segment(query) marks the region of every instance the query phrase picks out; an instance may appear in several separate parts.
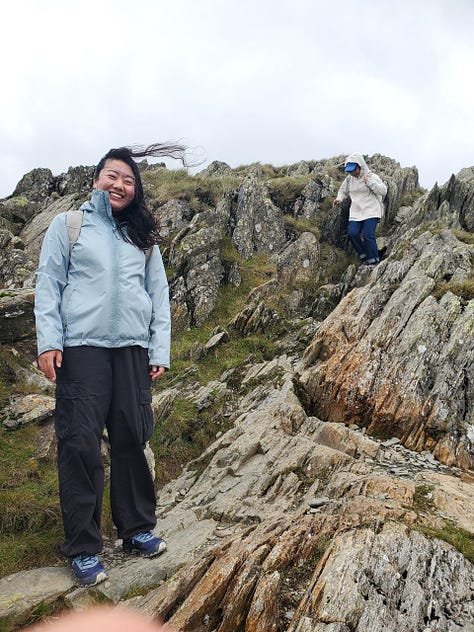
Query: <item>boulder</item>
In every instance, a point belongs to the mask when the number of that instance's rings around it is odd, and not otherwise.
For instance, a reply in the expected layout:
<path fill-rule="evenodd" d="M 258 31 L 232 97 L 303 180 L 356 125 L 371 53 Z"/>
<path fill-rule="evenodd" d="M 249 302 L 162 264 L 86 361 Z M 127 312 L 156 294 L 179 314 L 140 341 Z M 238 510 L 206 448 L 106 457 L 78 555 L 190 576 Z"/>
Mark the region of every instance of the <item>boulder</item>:
<path fill-rule="evenodd" d="M 237 204 L 235 215 L 235 225 L 232 235 L 232 243 L 237 250 L 244 258 L 248 258 L 259 252 L 277 253 L 285 245 L 285 228 L 282 213 L 272 202 L 269 196 L 267 188 L 253 177 L 248 177 L 239 188 Z"/>
<path fill-rule="evenodd" d="M 55 179 L 50 169 L 44 168 L 36 168 L 24 175 L 16 187 L 13 193 L 13 197 L 24 197 L 29 201 L 39 206 L 44 205 L 55 189 Z"/>

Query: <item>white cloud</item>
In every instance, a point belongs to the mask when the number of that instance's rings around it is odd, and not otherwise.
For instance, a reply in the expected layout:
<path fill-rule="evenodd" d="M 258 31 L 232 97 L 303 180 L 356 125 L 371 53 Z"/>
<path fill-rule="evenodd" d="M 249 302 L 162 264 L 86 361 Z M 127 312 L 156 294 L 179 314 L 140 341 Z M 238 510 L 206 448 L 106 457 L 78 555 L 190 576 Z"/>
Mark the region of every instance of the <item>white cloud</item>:
<path fill-rule="evenodd" d="M 0 54 L 3 60 L 3 88 L 0 104 L 0 196 L 8 195 L 25 172 L 42 165 L 58 173 L 75 164 L 94 164 L 110 146 L 182 138 L 190 145 L 203 146 L 208 161 L 219 159 L 234 165 L 256 161 L 286 164 L 302 159 L 316 159 L 356 150 L 389 155 L 408 167 L 416 163 L 424 186 L 447 180 L 451 172 L 472 164 L 474 94 L 471 79 L 474 56 L 471 31 L 474 15 L 472 0 L 400 0 L 397 4 L 376 0 L 343 5 L 323 0 L 177 0 L 173 3 L 163 0 L 70 0 L 18 0 L 4 9 Z"/>

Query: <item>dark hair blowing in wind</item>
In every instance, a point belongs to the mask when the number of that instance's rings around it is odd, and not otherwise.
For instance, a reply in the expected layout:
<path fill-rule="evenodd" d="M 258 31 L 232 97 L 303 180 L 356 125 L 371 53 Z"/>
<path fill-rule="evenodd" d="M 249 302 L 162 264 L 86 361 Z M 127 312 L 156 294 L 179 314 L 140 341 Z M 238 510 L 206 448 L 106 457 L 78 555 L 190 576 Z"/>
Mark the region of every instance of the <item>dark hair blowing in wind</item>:
<path fill-rule="evenodd" d="M 133 201 L 115 217 L 117 225 L 123 239 L 134 244 L 141 249 L 145 250 L 158 242 L 159 238 L 159 226 L 157 221 L 146 204 L 140 172 L 134 158 L 144 158 L 149 156 L 158 157 L 166 157 L 180 160 L 183 166 L 187 166 L 186 157 L 186 148 L 178 144 L 168 143 L 157 143 L 144 147 L 138 146 L 114 148 L 109 150 L 101 159 L 97 165 L 94 174 L 96 180 L 108 160 L 120 160 L 129 165 L 133 172 L 135 179 L 135 193 Z"/>

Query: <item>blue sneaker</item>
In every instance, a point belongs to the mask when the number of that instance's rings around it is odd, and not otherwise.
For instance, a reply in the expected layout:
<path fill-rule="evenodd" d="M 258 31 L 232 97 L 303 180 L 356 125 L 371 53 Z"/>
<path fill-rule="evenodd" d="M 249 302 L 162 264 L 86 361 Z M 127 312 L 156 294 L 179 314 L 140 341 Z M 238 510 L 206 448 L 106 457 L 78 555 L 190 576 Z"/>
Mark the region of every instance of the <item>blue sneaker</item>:
<path fill-rule="evenodd" d="M 93 586 L 107 579 L 107 575 L 104 568 L 100 562 L 97 555 L 82 554 L 69 558 L 69 564 L 80 586 Z"/>
<path fill-rule="evenodd" d="M 167 546 L 165 540 L 156 536 L 150 531 L 136 533 L 132 538 L 126 539 L 123 540 L 123 550 L 128 553 L 142 556 L 143 557 L 152 557 L 160 554 L 166 550 Z"/>

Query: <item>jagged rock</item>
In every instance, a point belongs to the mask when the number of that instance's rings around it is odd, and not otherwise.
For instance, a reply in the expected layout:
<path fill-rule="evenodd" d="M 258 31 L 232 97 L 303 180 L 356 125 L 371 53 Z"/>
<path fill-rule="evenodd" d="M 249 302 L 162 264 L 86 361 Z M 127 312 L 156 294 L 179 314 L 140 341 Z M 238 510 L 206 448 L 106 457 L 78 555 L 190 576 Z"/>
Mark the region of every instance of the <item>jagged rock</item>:
<path fill-rule="evenodd" d="M 35 216 L 31 222 L 27 225 L 20 235 L 25 243 L 29 254 L 36 267 L 44 234 L 54 217 L 58 214 L 73 208 L 78 208 L 84 200 L 75 194 L 71 194 L 55 200 L 45 208 L 45 210 Z"/>
<path fill-rule="evenodd" d="M 278 315 L 275 310 L 266 306 L 264 301 L 260 301 L 257 305 L 251 304 L 243 310 L 229 323 L 228 328 L 233 329 L 239 332 L 243 335 L 249 335 L 253 333 L 268 331 L 271 324 L 278 320 Z"/>
<path fill-rule="evenodd" d="M 11 226 L 22 226 L 33 217 L 37 209 L 35 204 L 30 203 L 26 197 L 17 196 L 8 198 L 0 202 L 0 216 L 10 222 Z"/>
<path fill-rule="evenodd" d="M 37 369 L 36 366 L 32 366 L 30 369 L 26 369 L 20 366 L 16 372 L 17 376 L 21 379 L 28 385 L 36 389 L 40 389 L 44 392 L 50 391 L 53 386 L 51 382 L 44 375 L 44 374 Z"/>
<path fill-rule="evenodd" d="M 1 411 L 2 423 L 3 427 L 9 430 L 13 430 L 25 425 L 32 423 L 39 423 L 52 416 L 55 408 L 55 399 L 51 397 L 43 395 L 24 395 L 26 396 L 16 398 L 5 408 Z"/>
<path fill-rule="evenodd" d="M 229 340 L 229 333 L 225 330 L 220 330 L 212 334 L 210 339 L 206 342 L 204 346 L 204 350 L 205 354 L 209 353 L 213 351 L 222 344 Z"/>
<path fill-rule="evenodd" d="M 187 302 L 188 301 L 186 284 L 183 277 L 179 276 L 169 284 L 170 296 L 170 306 L 173 329 L 177 332 L 185 331 L 191 326 L 192 314 Z"/>
<path fill-rule="evenodd" d="M 474 229 L 474 184 L 468 179 L 464 177 L 461 179 L 453 175 L 447 183 L 441 187 L 435 186 L 427 195 L 417 209 L 411 222 L 412 226 L 417 224 L 422 218 L 424 221 L 437 220 L 450 227 L 459 228 L 472 232 Z"/>
<path fill-rule="evenodd" d="M 26 197 L 28 201 L 36 203 L 39 205 L 44 204 L 49 197 L 53 192 L 55 188 L 55 179 L 51 171 L 45 168 L 37 168 L 24 175 L 16 187 L 13 193 L 13 197 Z"/>
<path fill-rule="evenodd" d="M 278 252 L 285 243 L 285 230 L 282 213 L 271 201 L 266 187 L 250 176 L 239 188 L 236 213 L 235 214 L 235 226 L 232 236 L 232 243 L 240 254 L 246 258 L 260 252 Z"/>
<path fill-rule="evenodd" d="M 54 428 L 54 420 L 52 419 L 42 424 L 36 443 L 35 458 L 41 461 L 53 464 L 57 463 L 57 445 L 56 436 Z"/>
<path fill-rule="evenodd" d="M 323 199 L 334 195 L 329 178 L 326 176 L 311 180 L 302 191 L 301 196 L 295 203 L 294 208 L 294 213 L 296 217 L 300 217 L 309 220 L 314 220 L 318 215 L 320 209 L 320 205 Z"/>
<path fill-rule="evenodd" d="M 459 171 L 456 175 L 456 177 L 458 180 L 467 182 L 471 184 L 474 184 L 474 167 L 470 167 L 464 168 Z"/>
<path fill-rule="evenodd" d="M 321 224 L 321 240 L 329 243 L 339 248 L 344 249 L 348 247 L 347 228 L 349 213 L 350 202 L 346 199 L 340 206 L 332 206 L 328 211 Z"/>
<path fill-rule="evenodd" d="M 400 525 L 387 523 L 379 532 L 372 529 L 365 529 L 340 535 L 333 542 L 318 565 L 304 597 L 296 611 L 288 632 L 310 632 L 326 629 L 329 624 L 344 625 L 341 630 L 363 630 L 367 632 L 396 632 L 400 630 L 428 630 L 438 632 L 473 629 L 474 601 L 470 584 L 474 567 L 460 553 L 445 543 L 430 540 L 417 531 L 411 531 Z"/>
<path fill-rule="evenodd" d="M 8 290 L 31 286 L 31 280 L 34 274 L 35 267 L 28 255 L 24 250 L 24 242 L 19 238 L 6 231 L 1 231 L 0 238 L 4 243 L 4 247 L 0 252 L 0 277 L 2 286 Z"/>
<path fill-rule="evenodd" d="M 343 294 L 344 290 L 344 285 L 340 283 L 338 284 L 325 284 L 319 287 L 314 300 L 310 308 L 310 313 L 312 317 L 318 320 L 324 320 L 333 310 L 339 302 Z"/>
<path fill-rule="evenodd" d="M 242 282 L 242 276 L 240 272 L 239 265 L 236 263 L 232 263 L 227 273 L 227 283 L 235 287 L 239 287 Z"/>
<path fill-rule="evenodd" d="M 194 213 L 187 201 L 172 199 L 158 208 L 155 212 L 159 220 L 160 230 L 160 234 L 164 239 L 168 238 L 174 233 L 188 227 L 189 223 L 193 217 Z"/>
<path fill-rule="evenodd" d="M 472 247 L 458 241 L 450 231 L 445 230 L 435 234 L 426 232 L 403 248 L 403 260 L 397 251 L 378 266 L 367 284 L 350 292 L 323 323 L 305 354 L 300 367 L 300 383 L 308 409 L 322 419 L 341 422 L 364 424 L 370 434 L 385 433 L 389 426 L 406 446 L 416 450 L 430 449 L 442 462 L 473 468 L 474 458 L 467 433 L 472 415 L 470 397 L 474 380 L 470 331 L 474 323 L 474 306 L 448 291 L 440 300 L 431 295 L 438 281 L 449 278 L 458 281 L 469 278 L 471 271 Z"/>
<path fill-rule="evenodd" d="M 340 442 L 334 434 L 337 450 L 316 443 L 325 423 L 305 415 L 292 386 L 292 367 L 287 358 L 281 358 L 283 374 L 273 388 L 266 384 L 261 398 L 254 398 L 247 411 L 237 418 L 233 427 L 219 438 L 201 457 L 184 469 L 180 477 L 166 486 L 159 495 L 157 532 L 168 539 L 169 551 L 154 560 L 127 561 L 109 568 L 109 580 L 89 591 L 75 590 L 62 597 L 69 608 L 106 600 L 115 604 L 124 599 L 131 589 L 144 591 L 163 582 L 145 596 L 130 599 L 130 607 L 167 620 L 179 630 L 196 630 L 202 624 L 229 629 L 238 622 L 249 626 L 265 620 L 265 626 L 277 626 L 282 613 L 277 607 L 286 588 L 285 576 L 320 556 L 336 533 L 342 533 L 329 548 L 343 555 L 340 539 L 350 533 L 355 540 L 364 525 L 392 519 L 413 520 L 407 507 L 413 499 L 416 484 L 373 475 L 372 467 L 338 450 L 347 448 L 347 437 L 366 439 L 361 433 L 341 426 Z M 457 561 L 451 573 L 456 573 L 463 558 L 451 548 L 420 536 L 434 555 L 440 546 L 450 553 L 442 573 L 448 573 L 452 559 Z M 309 502 L 327 479 L 324 489 L 328 502 L 317 509 L 317 514 L 305 515 Z M 420 594 L 429 595 L 429 569 L 421 563 L 418 567 Z M 298 617 L 298 603 L 305 592 L 311 589 L 310 577 L 300 573 L 294 619 Z M 451 476 L 443 486 L 447 498 L 459 490 Z M 378 603 L 375 592 L 365 607 L 369 613 Z M 472 496 L 472 482 L 458 494 Z M 463 598 L 462 586 L 454 586 L 459 599 Z M 38 606 L 45 598 L 33 592 Z M 339 599 L 338 593 L 329 592 L 330 601 Z M 341 617 L 353 611 L 341 607 Z M 25 592 L 32 601 L 32 585 Z M 371 559 L 372 553 L 367 549 L 365 559 Z M 348 559 L 353 549 L 345 549 Z M 374 554 L 374 565 L 381 559 Z M 262 369 L 264 375 L 275 375 Z M 222 531 L 228 537 L 222 542 Z M 458 582 L 465 582 L 462 573 Z M 299 609 L 306 607 L 304 599 Z"/>
<path fill-rule="evenodd" d="M 214 308 L 218 290 L 223 274 L 223 270 L 220 255 L 220 243 L 223 236 L 219 226 L 200 226 L 201 213 L 193 218 L 189 230 L 176 245 L 173 245 L 170 254 L 170 263 L 178 269 L 183 276 L 186 289 L 187 304 L 191 305 L 192 322 L 197 325 L 202 325 Z M 174 293 L 172 300 L 176 300 Z"/>
<path fill-rule="evenodd" d="M 79 166 L 75 167 L 70 167 L 66 173 L 58 177 L 57 180 L 56 187 L 61 196 L 72 195 L 80 195 L 85 197 L 89 195 L 92 187 L 95 168 L 91 166 Z"/>
<path fill-rule="evenodd" d="M 35 331 L 34 312 L 34 291 L 30 289 L 17 289 L 15 290 L 0 292 L 0 343 L 10 343 L 34 336 Z"/>
<path fill-rule="evenodd" d="M 430 472 L 424 471 L 420 478 L 428 484 L 433 485 L 432 494 L 432 503 L 438 512 L 469 533 L 474 534 L 474 522 L 471 517 L 474 516 L 474 498 L 471 493 L 472 488 L 472 484 L 456 479 L 449 475 L 436 472 Z"/>
<path fill-rule="evenodd" d="M 309 232 L 303 232 L 296 241 L 290 244 L 278 254 L 273 257 L 273 260 L 276 264 L 278 281 L 284 286 L 312 281 L 316 283 L 319 277 L 319 272 L 318 268 L 320 252 L 320 246 L 318 240 L 315 235 Z"/>
<path fill-rule="evenodd" d="M 211 404 L 224 398 L 228 393 L 226 385 L 219 381 L 213 380 L 205 386 L 202 386 L 196 390 L 190 398 L 190 400 L 196 404 L 198 411 L 208 408 Z"/>
<path fill-rule="evenodd" d="M 197 174 L 200 177 L 225 176 L 233 174 L 231 167 L 226 163 L 218 160 L 212 162 L 204 169 Z"/>
<path fill-rule="evenodd" d="M 154 415 L 155 423 L 156 423 L 167 417 L 171 411 L 172 407 L 174 401 L 178 395 L 178 389 L 174 388 L 169 388 L 157 394 L 153 393 L 152 400 L 152 407 Z"/>

